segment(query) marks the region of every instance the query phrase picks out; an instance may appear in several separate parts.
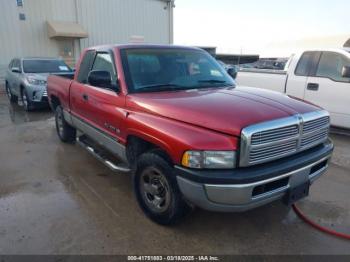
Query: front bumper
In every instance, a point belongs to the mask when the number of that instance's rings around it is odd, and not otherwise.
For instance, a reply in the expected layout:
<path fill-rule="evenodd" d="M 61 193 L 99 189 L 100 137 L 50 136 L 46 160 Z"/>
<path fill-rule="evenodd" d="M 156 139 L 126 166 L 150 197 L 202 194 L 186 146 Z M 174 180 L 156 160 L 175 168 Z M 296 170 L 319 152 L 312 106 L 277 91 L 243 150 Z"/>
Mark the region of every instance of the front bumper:
<path fill-rule="evenodd" d="M 37 104 L 48 104 L 48 98 L 47 91 L 47 87 L 45 86 L 27 85 L 26 89 L 27 89 L 28 94 L 31 101 L 36 103 Z"/>
<path fill-rule="evenodd" d="M 326 172 L 333 150 L 333 145 L 329 140 L 327 143 L 303 152 L 297 155 L 280 160 L 257 166 L 237 169 L 228 171 L 215 171 L 193 170 L 176 166 L 178 184 L 181 191 L 185 198 L 192 203 L 197 206 L 207 210 L 227 212 L 231 211 L 236 212 L 245 211 L 268 203 L 283 198 L 286 194 L 288 190 L 309 181 L 311 183 Z"/>

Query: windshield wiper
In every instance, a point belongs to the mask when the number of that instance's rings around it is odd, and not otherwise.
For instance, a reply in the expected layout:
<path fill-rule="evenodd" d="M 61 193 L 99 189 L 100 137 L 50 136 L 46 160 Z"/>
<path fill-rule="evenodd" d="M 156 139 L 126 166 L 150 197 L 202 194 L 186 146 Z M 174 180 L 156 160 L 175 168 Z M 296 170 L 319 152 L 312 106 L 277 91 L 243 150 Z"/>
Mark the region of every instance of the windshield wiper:
<path fill-rule="evenodd" d="M 140 87 L 135 89 L 136 92 L 145 91 L 149 92 L 164 91 L 171 91 L 176 90 L 190 88 L 186 86 L 183 86 L 175 84 L 152 84 L 154 85 L 150 85 L 142 86 Z"/>
<path fill-rule="evenodd" d="M 235 87 L 235 84 L 233 83 L 228 82 L 224 80 L 210 79 L 206 80 L 198 80 L 198 83 L 203 84 L 203 83 L 212 84 L 218 84 L 220 85 L 215 85 L 215 87 Z"/>

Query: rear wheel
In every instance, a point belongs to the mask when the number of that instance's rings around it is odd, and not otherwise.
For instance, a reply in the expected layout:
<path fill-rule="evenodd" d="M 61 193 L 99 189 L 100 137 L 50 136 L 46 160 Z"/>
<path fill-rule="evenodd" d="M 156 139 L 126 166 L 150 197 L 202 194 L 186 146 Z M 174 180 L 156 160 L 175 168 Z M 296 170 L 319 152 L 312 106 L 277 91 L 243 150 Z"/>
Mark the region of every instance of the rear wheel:
<path fill-rule="evenodd" d="M 76 139 L 76 129 L 71 126 L 65 121 L 63 113 L 63 110 L 61 106 L 57 106 L 55 112 L 55 116 L 56 130 L 59 137 L 61 141 L 68 143 L 73 143 Z"/>
<path fill-rule="evenodd" d="M 191 209 L 183 197 L 177 184 L 176 178 L 173 171 L 173 167 L 168 162 L 165 158 L 160 155 L 153 152 L 141 154 L 138 160 L 136 170 L 134 176 L 134 189 L 136 197 L 140 207 L 149 218 L 158 224 L 167 225 L 174 224 L 180 221 Z"/>
<path fill-rule="evenodd" d="M 8 98 L 11 103 L 16 103 L 18 101 L 18 97 L 12 94 L 11 90 L 8 83 L 6 83 L 5 90 L 6 88 L 6 93 Z"/>

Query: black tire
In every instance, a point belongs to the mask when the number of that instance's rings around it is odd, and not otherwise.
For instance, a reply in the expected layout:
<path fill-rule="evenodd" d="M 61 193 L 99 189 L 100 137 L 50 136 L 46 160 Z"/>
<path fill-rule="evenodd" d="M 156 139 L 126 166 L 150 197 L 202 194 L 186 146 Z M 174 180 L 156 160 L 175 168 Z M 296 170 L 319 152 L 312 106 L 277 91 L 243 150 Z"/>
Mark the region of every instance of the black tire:
<path fill-rule="evenodd" d="M 61 141 L 67 143 L 71 143 L 75 142 L 76 138 L 76 129 L 71 126 L 65 121 L 63 113 L 63 110 L 61 106 L 57 106 L 55 110 L 55 116 L 56 130 L 59 137 Z"/>
<path fill-rule="evenodd" d="M 152 152 L 144 153 L 138 158 L 135 172 L 133 178 L 134 191 L 139 205 L 145 214 L 153 221 L 162 225 L 171 225 L 180 222 L 183 217 L 191 211 L 191 206 L 185 201 L 177 183 L 173 168 L 165 158 L 154 151 Z M 151 172 L 156 174 L 154 180 L 149 179 L 147 182 L 147 175 Z M 148 187 L 152 188 L 152 191 L 157 191 L 151 193 L 144 188 Z M 156 180 L 159 174 L 160 175 L 158 181 Z M 158 206 L 154 203 L 160 203 Z"/>
<path fill-rule="evenodd" d="M 22 105 L 25 111 L 29 112 L 30 111 L 34 110 L 34 108 L 35 108 L 33 103 L 29 98 L 27 91 L 26 92 L 25 88 L 22 88 L 21 91 L 21 97 Z"/>
<path fill-rule="evenodd" d="M 11 90 L 7 82 L 6 82 L 5 86 L 6 92 L 8 98 L 11 103 L 17 103 L 18 99 L 18 97 L 17 96 L 12 94 Z"/>

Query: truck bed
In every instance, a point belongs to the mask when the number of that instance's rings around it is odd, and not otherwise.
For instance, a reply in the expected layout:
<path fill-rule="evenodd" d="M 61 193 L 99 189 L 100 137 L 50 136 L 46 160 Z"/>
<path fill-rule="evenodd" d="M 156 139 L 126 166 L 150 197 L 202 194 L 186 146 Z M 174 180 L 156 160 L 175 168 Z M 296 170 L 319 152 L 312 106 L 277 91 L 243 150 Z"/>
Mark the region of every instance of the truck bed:
<path fill-rule="evenodd" d="M 285 88 L 287 77 L 287 72 L 282 70 L 258 69 L 243 69 L 238 72 L 237 76 L 236 81 L 238 85 L 246 86 L 257 87 L 274 91 L 281 92 L 285 92 Z"/>

